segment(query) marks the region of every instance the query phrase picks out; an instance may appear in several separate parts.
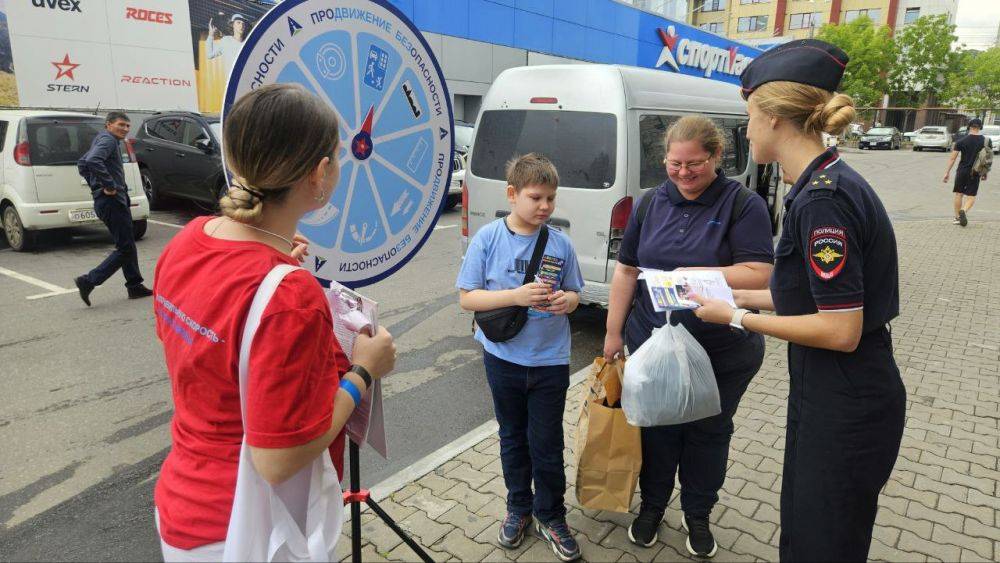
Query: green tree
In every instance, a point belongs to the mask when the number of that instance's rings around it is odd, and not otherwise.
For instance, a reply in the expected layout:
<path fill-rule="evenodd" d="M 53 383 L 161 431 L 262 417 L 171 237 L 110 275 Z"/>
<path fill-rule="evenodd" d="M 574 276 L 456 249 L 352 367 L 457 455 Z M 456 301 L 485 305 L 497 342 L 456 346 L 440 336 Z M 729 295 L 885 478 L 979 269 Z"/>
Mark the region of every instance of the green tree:
<path fill-rule="evenodd" d="M 984 52 L 966 51 L 959 53 L 958 70 L 949 75 L 943 98 L 950 103 L 960 107 L 971 109 L 988 108 L 1000 108 L 1000 46 L 995 46 Z"/>
<path fill-rule="evenodd" d="M 946 15 L 921 17 L 911 24 L 902 29 L 896 38 L 898 57 L 892 65 L 889 74 L 890 91 L 896 104 L 909 104 L 920 106 L 941 96 L 947 85 L 951 76 L 958 70 L 961 57 L 951 46 L 957 41 L 954 25 L 949 23 Z"/>
<path fill-rule="evenodd" d="M 877 28 L 868 17 L 860 17 L 847 24 L 839 25 L 826 24 L 819 31 L 817 37 L 841 48 L 848 54 L 849 60 L 842 83 L 841 90 L 854 98 L 856 105 L 860 107 L 877 105 L 888 88 L 886 70 L 891 66 L 897 55 L 895 43 L 888 27 Z"/>

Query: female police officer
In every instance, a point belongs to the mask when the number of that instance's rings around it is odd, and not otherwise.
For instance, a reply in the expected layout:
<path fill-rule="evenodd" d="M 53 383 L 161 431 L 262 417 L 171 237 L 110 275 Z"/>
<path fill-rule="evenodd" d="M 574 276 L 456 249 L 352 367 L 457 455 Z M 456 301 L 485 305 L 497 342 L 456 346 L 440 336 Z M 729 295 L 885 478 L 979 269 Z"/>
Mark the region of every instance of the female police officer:
<path fill-rule="evenodd" d="M 788 178 L 798 178 L 785 199 L 786 213 L 769 290 L 735 291 L 738 310 L 719 300 L 699 299 L 698 317 L 787 340 L 790 381 L 781 505 L 780 558 L 785 561 L 818 560 L 864 561 L 867 557 L 880 489 L 885 485 L 896 459 L 904 425 L 905 391 L 893 355 L 888 323 L 898 314 L 898 265 L 894 233 L 884 207 L 868 183 L 822 143 L 821 132 L 837 134 L 855 119 L 852 99 L 835 93 L 848 59 L 844 51 L 817 40 L 800 40 L 781 45 L 752 62 L 740 77 L 750 116 L 747 135 L 755 162 L 780 162 Z M 775 310 L 778 316 L 750 313 L 746 309 Z"/>

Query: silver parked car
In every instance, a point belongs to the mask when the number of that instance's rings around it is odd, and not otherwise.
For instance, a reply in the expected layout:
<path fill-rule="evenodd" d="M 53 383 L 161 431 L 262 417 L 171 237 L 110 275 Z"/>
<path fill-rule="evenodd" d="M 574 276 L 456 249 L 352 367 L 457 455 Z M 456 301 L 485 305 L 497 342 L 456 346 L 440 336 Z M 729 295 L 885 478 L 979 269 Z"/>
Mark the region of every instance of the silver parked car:
<path fill-rule="evenodd" d="M 942 126 L 927 126 L 922 128 L 914 140 L 913 147 L 913 151 L 921 151 L 927 149 L 934 149 L 944 151 L 948 151 L 952 144 L 946 128 Z"/>

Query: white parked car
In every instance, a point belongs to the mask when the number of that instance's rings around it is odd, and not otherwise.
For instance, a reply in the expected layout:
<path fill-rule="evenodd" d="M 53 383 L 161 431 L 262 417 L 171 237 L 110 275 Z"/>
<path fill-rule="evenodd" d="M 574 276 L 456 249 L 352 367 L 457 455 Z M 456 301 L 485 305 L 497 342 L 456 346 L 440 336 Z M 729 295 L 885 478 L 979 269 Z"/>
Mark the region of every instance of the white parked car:
<path fill-rule="evenodd" d="M 1000 154 L 1000 125 L 985 125 L 982 131 L 982 134 L 990 139 L 995 154 Z"/>
<path fill-rule="evenodd" d="M 919 134 L 915 138 L 913 142 L 913 151 L 920 151 L 928 149 L 934 149 L 944 151 L 949 151 L 952 145 L 950 136 L 944 126 L 925 126 L 919 130 Z"/>
<path fill-rule="evenodd" d="M 104 117 L 80 113 L 26 110 L 0 110 L 0 217 L 8 244 L 15 251 L 27 250 L 33 245 L 38 231 L 98 223 L 90 189 L 77 171 L 77 161 L 89 148 L 93 139 L 104 127 Z M 130 142 L 121 143 L 122 158 L 131 201 L 131 210 L 137 240 L 145 234 L 149 212 L 149 205 L 143 191 L 139 172 Z"/>

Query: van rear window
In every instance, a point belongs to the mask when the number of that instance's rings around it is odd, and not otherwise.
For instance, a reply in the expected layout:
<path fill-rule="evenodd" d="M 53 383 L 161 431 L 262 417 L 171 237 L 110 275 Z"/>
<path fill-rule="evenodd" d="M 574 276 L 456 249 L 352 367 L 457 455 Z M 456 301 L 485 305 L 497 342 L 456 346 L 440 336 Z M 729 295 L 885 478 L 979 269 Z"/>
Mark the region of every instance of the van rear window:
<path fill-rule="evenodd" d="M 76 165 L 77 161 L 89 148 L 93 139 L 104 127 L 102 119 L 47 117 L 27 119 L 27 136 L 30 158 L 33 165 L 53 166 L 62 165 Z"/>
<path fill-rule="evenodd" d="M 471 166 L 472 173 L 480 177 L 504 181 L 506 162 L 515 156 L 535 152 L 545 155 L 556 165 L 560 178 L 560 186 L 591 189 L 609 188 L 614 182 L 616 171 L 616 117 L 612 114 L 604 113 L 546 110 L 492 110 L 483 113 L 477 129 Z"/>

